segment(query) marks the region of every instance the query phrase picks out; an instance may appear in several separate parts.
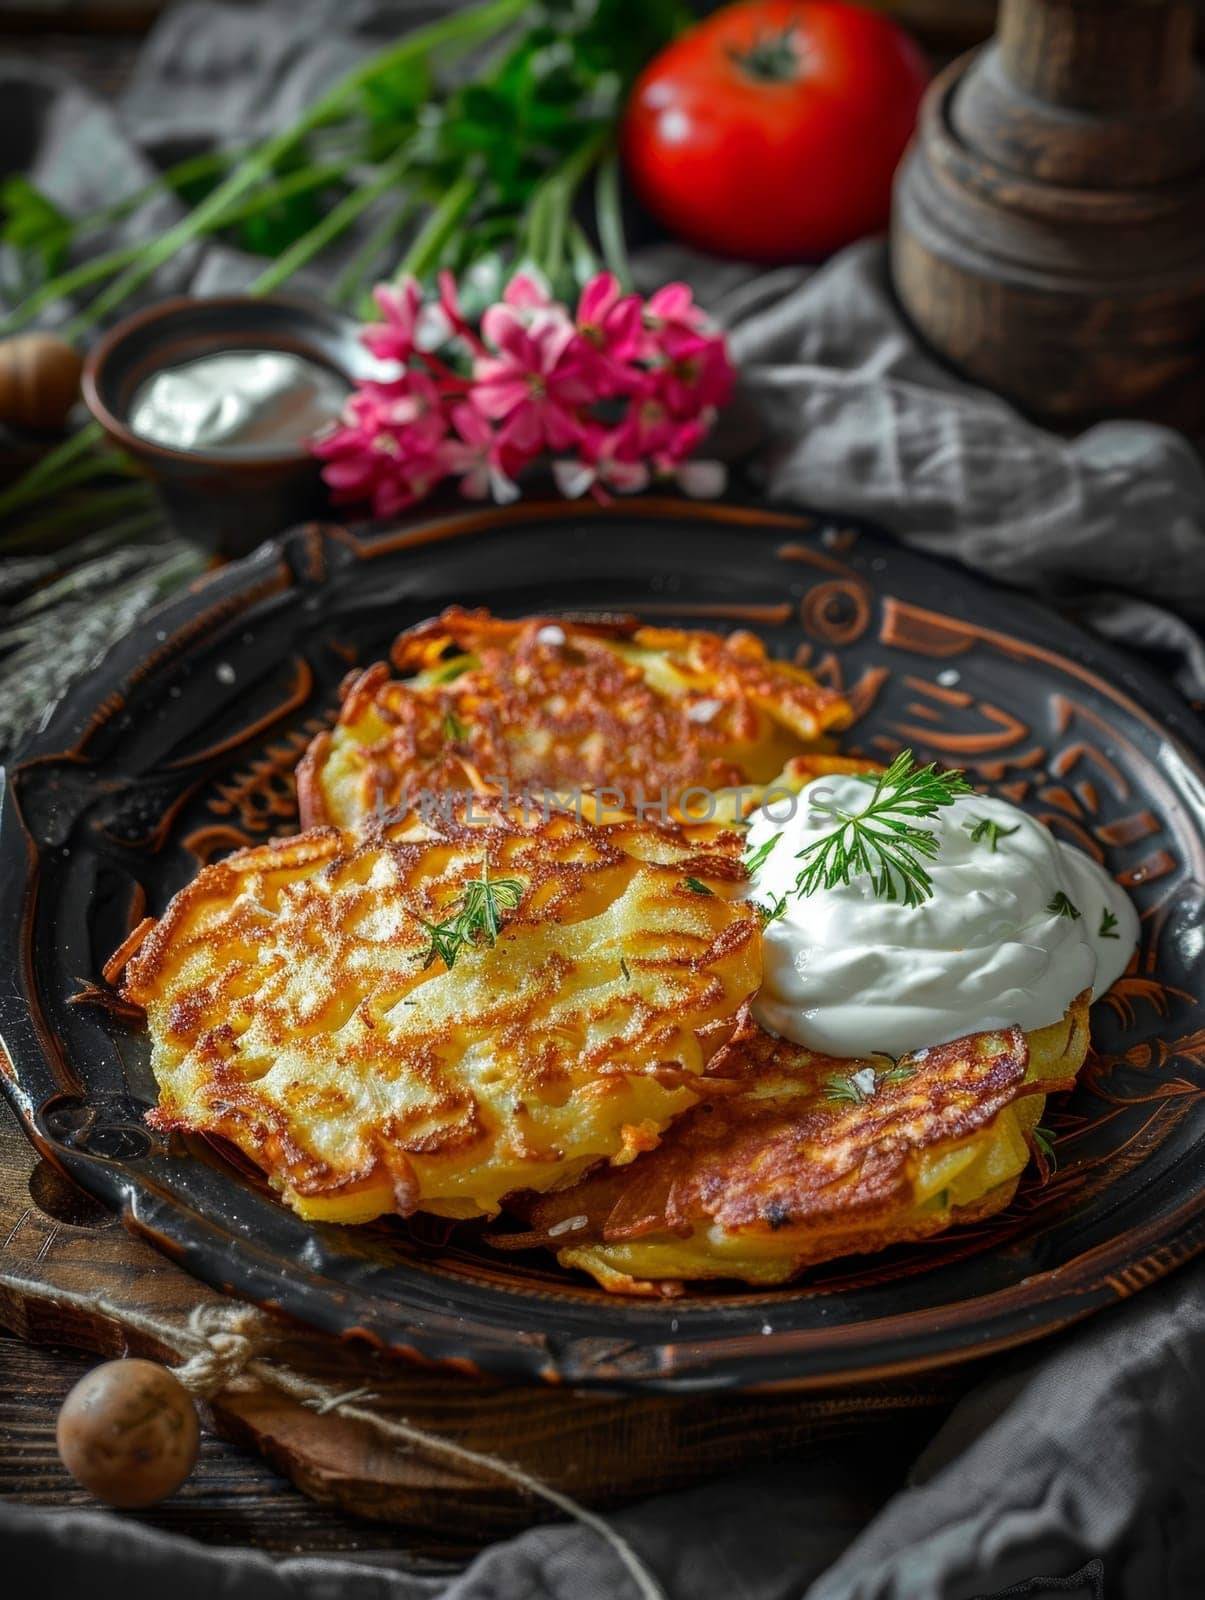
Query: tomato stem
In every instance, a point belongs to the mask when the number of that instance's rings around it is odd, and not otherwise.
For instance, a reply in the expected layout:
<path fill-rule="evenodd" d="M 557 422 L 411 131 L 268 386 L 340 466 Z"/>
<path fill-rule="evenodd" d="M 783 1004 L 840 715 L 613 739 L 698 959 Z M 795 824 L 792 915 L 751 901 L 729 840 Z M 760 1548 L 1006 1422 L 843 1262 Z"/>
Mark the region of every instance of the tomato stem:
<path fill-rule="evenodd" d="M 779 32 L 757 34 L 747 49 L 730 49 L 730 57 L 740 70 L 757 82 L 780 83 L 797 81 L 801 75 L 802 56 L 794 25 L 788 25 Z"/>

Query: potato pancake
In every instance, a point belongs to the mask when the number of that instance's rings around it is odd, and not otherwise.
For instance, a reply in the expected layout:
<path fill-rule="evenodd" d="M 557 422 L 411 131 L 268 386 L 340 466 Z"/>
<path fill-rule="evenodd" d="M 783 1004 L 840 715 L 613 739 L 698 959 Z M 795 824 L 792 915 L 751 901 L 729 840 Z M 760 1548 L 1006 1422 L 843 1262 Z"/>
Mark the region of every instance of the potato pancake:
<path fill-rule="evenodd" d="M 1028 1035 L 1017 1028 L 974 1035 L 903 1057 L 844 1061 L 819 1055 L 747 1025 L 716 1059 L 708 1075 L 715 1091 L 677 1121 L 658 1147 L 621 1172 L 601 1170 L 568 1191 L 538 1199 L 526 1210 L 533 1232 L 511 1242 L 552 1247 L 562 1265 L 584 1269 L 610 1291 L 632 1293 L 671 1292 L 676 1279 L 734 1278 L 762 1285 L 784 1282 L 811 1264 L 929 1236 L 951 1225 L 988 1216 L 1012 1200 L 1048 1090 L 1069 1087 L 1087 1052 L 1089 997 L 1085 992 L 1058 1023 Z"/>
<path fill-rule="evenodd" d="M 759 917 L 739 896 L 743 873 L 722 829 L 711 840 L 629 820 L 600 826 L 562 813 L 528 820 L 480 798 L 441 815 L 376 823 L 354 833 L 326 827 L 244 851 L 207 867 L 174 898 L 159 921 L 136 930 L 109 967 L 125 971 L 123 994 L 146 1011 L 161 1097 L 156 1124 L 224 1136 L 252 1159 L 302 1217 L 347 1222 L 423 1209 L 457 1217 L 494 1213 L 507 1192 L 569 1184 L 595 1162 L 625 1162 L 655 1145 L 666 1124 L 694 1103 L 708 1059 L 731 1035 L 760 978 Z"/>
<path fill-rule="evenodd" d="M 512 793 L 582 789 L 623 794 L 628 809 L 666 797 L 676 817 L 689 789 L 748 790 L 743 809 L 748 812 L 791 759 L 814 749 L 828 731 L 848 726 L 852 713 L 846 700 L 797 666 L 770 659 L 762 642 L 749 632 L 716 633 L 639 626 L 633 621 L 582 623 L 550 617 L 503 621 L 484 611 L 451 610 L 400 635 L 391 654 L 397 678 L 383 662 L 346 680 L 336 727 L 316 739 L 297 771 L 302 824 L 350 826 L 379 807 L 394 808 L 419 791 L 465 788 L 466 772 Z M 687 797 L 687 810 L 697 815 L 705 802 Z"/>

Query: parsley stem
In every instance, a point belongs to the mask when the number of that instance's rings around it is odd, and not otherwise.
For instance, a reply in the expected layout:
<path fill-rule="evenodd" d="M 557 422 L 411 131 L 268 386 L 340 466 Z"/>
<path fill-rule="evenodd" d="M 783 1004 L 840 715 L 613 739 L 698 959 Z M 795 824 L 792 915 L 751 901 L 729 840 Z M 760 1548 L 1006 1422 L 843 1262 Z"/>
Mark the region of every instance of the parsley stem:
<path fill-rule="evenodd" d="M 60 275 L 21 303 L 4 322 L 4 332 L 12 332 L 28 323 L 49 303 L 75 294 L 141 259 L 149 248 L 144 241 L 97 255 Z M 210 234 L 253 217 L 281 202 L 344 177 L 350 163 L 332 163 L 312 166 L 289 174 L 277 181 L 258 190 L 242 203 L 216 216 L 204 232 Z M 90 314 L 87 306 L 66 329 L 69 338 L 73 327 Z"/>
<path fill-rule="evenodd" d="M 298 271 L 323 249 L 354 223 L 357 218 L 399 180 L 409 159 L 409 151 L 402 151 L 384 166 L 372 181 L 351 191 L 316 225 L 284 251 L 281 256 L 253 281 L 247 292 L 252 295 L 269 294 Z"/>
<path fill-rule="evenodd" d="M 486 4 L 467 11 L 457 11 L 411 33 L 393 46 L 364 62 L 317 99 L 295 123 L 254 150 L 197 207 L 142 251 L 140 259 L 120 274 L 66 329 L 67 338 L 79 338 L 120 306 L 166 263 L 205 233 L 232 203 L 267 175 L 300 144 L 307 134 L 340 113 L 363 86 L 444 46 L 454 46 L 460 54 L 522 17 L 527 0 L 487 0 Z"/>
<path fill-rule="evenodd" d="M 331 292 L 331 297 L 337 305 L 350 305 L 367 287 L 368 280 L 375 277 L 375 265 L 389 244 L 405 225 L 414 212 L 416 201 L 412 195 L 405 195 L 398 204 L 390 206 L 376 227 L 370 232 L 337 278 Z"/>
<path fill-rule="evenodd" d="M 433 266 L 437 265 L 445 245 L 474 198 L 478 185 L 476 177 L 466 173 L 449 188 L 443 198 L 431 213 L 408 249 L 397 269 L 395 277 L 399 279 L 408 275 L 420 278 L 426 275 Z"/>
<path fill-rule="evenodd" d="M 564 270 L 574 199 L 579 188 L 607 145 L 610 133 L 605 127 L 591 133 L 564 160 L 537 185 L 528 202 L 524 234 L 524 255 L 543 275 L 554 291 L 558 289 Z"/>
<path fill-rule="evenodd" d="M 632 273 L 627 251 L 620 190 L 620 174 L 618 152 L 613 146 L 603 157 L 598 167 L 595 189 L 596 224 L 603 256 L 607 266 L 625 290 L 631 289 Z"/>
<path fill-rule="evenodd" d="M 569 225 L 569 245 L 573 276 L 576 285 L 580 287 L 599 271 L 599 261 L 593 246 L 581 225 L 571 217 Z"/>
<path fill-rule="evenodd" d="M 227 170 L 243 157 L 242 149 L 223 149 L 203 153 L 186 159 L 165 170 L 154 179 L 123 198 L 85 214 L 72 222 L 72 237 L 77 238 L 88 235 L 123 219 L 157 196 L 167 191 L 176 191 L 190 184 Z"/>

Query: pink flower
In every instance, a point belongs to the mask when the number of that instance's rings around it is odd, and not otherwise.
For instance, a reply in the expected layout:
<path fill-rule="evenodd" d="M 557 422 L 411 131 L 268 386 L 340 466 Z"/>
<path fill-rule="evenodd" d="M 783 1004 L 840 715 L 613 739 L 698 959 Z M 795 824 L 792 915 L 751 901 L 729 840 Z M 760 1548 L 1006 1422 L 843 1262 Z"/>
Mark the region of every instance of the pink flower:
<path fill-rule="evenodd" d="M 458 437 L 450 437 L 445 443 L 443 453 L 447 469 L 461 478 L 460 486 L 462 494 L 473 499 L 493 498 L 498 503 L 509 503 L 518 498 L 519 488 L 505 470 L 497 435 L 489 423 L 470 404 L 462 403 L 452 408 L 451 419 Z"/>
<path fill-rule="evenodd" d="M 559 490 L 566 498 L 578 498 L 589 490 L 596 498 L 606 499 L 606 489 L 619 493 L 641 492 L 650 482 L 650 470 L 644 462 L 624 455 L 626 445 L 622 429 L 607 430 L 596 424 L 588 427 L 580 442 L 576 456 L 554 461 L 551 469 Z"/>
<path fill-rule="evenodd" d="M 669 331 L 677 333 L 702 333 L 710 329 L 711 324 L 702 309 L 694 303 L 691 289 L 685 283 L 673 282 L 662 287 L 650 296 L 644 307 L 645 326 L 654 333 Z"/>
<path fill-rule="evenodd" d="M 421 370 L 407 370 L 400 378 L 386 385 L 369 381 L 362 384 L 356 395 L 375 402 L 377 409 L 375 414 L 382 425 L 393 430 L 405 430 L 408 440 L 429 442 L 442 438 L 448 430 L 439 387 L 427 373 Z"/>
<path fill-rule="evenodd" d="M 391 516 L 424 498 L 447 473 L 443 450 L 448 427 L 436 386 L 425 373 L 409 371 L 393 383 L 364 383 L 350 398 L 337 428 L 312 443 L 313 452 L 326 463 L 322 473 L 337 503 L 369 501 L 376 516 Z"/>
<path fill-rule="evenodd" d="M 584 286 L 578 304 L 576 322 L 590 369 L 598 386 L 613 394 L 632 392 L 642 384 L 642 375 L 636 364 L 642 341 L 642 307 L 638 295 L 621 296 L 619 282 L 611 273 L 598 274 Z"/>
<path fill-rule="evenodd" d="M 624 454 L 634 459 L 644 458 L 670 449 L 684 424 L 673 418 L 652 386 L 645 392 L 632 398 L 619 428 Z"/>
<path fill-rule="evenodd" d="M 475 360 L 470 399 L 484 417 L 504 423 L 503 434 L 507 447 L 531 458 L 544 446 L 556 450 L 569 448 L 581 436 L 582 424 L 576 409 L 593 399 L 576 330 L 562 310 L 540 311 L 527 327 L 511 306 L 498 304 L 487 309 L 481 324 L 487 339 L 499 351 L 497 356 L 482 355 Z"/>
<path fill-rule="evenodd" d="M 574 318 L 534 273 L 516 273 L 476 329 L 463 314 L 454 277 L 444 272 L 437 293 L 426 299 L 414 279 L 378 287 L 374 295 L 383 320 L 362 333 L 366 347 L 401 370 L 392 381 L 363 381 L 350 396 L 338 424 L 312 443 L 335 501 L 367 501 L 378 516 L 388 517 L 417 503 L 450 475 L 458 478 L 463 495 L 506 502 L 518 497 L 517 475 L 541 454 L 560 456 L 550 464 L 558 485 L 567 497 L 589 493 L 598 499 L 644 489 L 653 475 L 675 481 L 689 494 L 721 493 L 725 469 L 716 462 L 693 459 L 734 382 L 724 338 L 713 330 L 685 284 L 668 284 L 647 302 L 623 293 L 614 275 L 600 272 L 583 287 Z"/>
<path fill-rule="evenodd" d="M 684 418 L 715 409 L 727 403 L 734 383 L 734 372 L 722 337 L 688 336 L 684 339 L 672 341 L 678 347 L 671 353 L 667 350 L 665 363 L 655 370 L 657 395 L 672 416 Z"/>
<path fill-rule="evenodd" d="M 503 303 L 522 313 L 530 313 L 548 310 L 563 311 L 558 303 L 553 301 L 546 285 L 533 274 L 518 273 L 511 278 L 503 292 Z"/>
<path fill-rule="evenodd" d="M 451 335 L 463 339 L 474 353 L 483 353 L 484 348 L 476 332 L 467 322 L 460 307 L 456 280 L 451 271 L 445 269 L 439 273 L 438 281 L 439 295 L 439 309 Z"/>
<path fill-rule="evenodd" d="M 405 365 L 414 353 L 418 321 L 422 306 L 422 297 L 419 283 L 412 277 L 408 277 L 397 286 L 379 284 L 373 291 L 373 298 L 384 319 L 383 323 L 366 326 L 361 333 L 361 341 L 372 354 L 384 361 L 393 360 Z"/>
<path fill-rule="evenodd" d="M 708 318 L 694 302 L 691 290 L 686 284 L 672 283 L 657 291 L 645 305 L 640 353 L 655 375 L 655 386 L 659 400 L 674 417 L 687 418 L 705 409 L 723 406 L 730 397 L 735 376 L 723 336 L 714 332 Z"/>

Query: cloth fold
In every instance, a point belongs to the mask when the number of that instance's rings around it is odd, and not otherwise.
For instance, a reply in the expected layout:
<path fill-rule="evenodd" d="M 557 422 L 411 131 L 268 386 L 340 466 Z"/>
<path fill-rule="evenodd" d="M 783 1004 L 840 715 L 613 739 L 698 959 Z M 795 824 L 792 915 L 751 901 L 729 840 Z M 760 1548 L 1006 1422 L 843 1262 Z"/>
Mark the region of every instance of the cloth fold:
<path fill-rule="evenodd" d="M 911 1438 L 884 1424 L 782 1463 L 626 1509 L 616 1519 L 676 1600 L 956 1600 L 1009 1592 L 1136 1600 L 1196 1597 L 1205 1556 L 1205 1265 L 1196 1265 L 1055 1341 L 1010 1356 L 953 1411 L 904 1478 Z M 637 266 L 645 283 L 685 275 L 728 330 L 742 377 L 742 470 L 769 499 L 876 520 L 904 541 L 1056 602 L 1173 678 L 1190 698 L 1205 698 L 1205 649 L 1194 627 L 1205 619 L 1205 471 L 1189 443 L 1169 430 L 1133 422 L 1104 423 L 1071 440 L 1035 428 L 1001 400 L 965 383 L 921 348 L 891 296 L 882 244 L 869 242 L 816 270 L 757 272 L 662 246 L 642 253 Z M 45 69 L 0 61 L 0 146 L 10 170 L 26 170 L 73 210 L 132 195 L 159 163 L 276 128 L 377 42 L 447 7 L 396 0 L 280 0 L 253 7 L 190 0 L 166 14 L 116 112 Z M 581 1527 L 544 1527 L 488 1549 L 454 1580 L 414 1575 L 400 1553 L 395 1566 L 206 1549 L 112 1516 L 0 1506 L 0 1538 L 17 1590 L 142 1600 L 165 1589 L 186 1600 L 627 1600 L 627 1581 L 608 1550 Z M 0 565 L 0 751 L 150 602 L 161 569 L 186 574 L 189 554 L 167 535 L 154 548 L 154 577 L 130 579 L 121 550 L 95 554 L 123 571 L 118 594 L 84 581 L 39 614 L 19 609 L 56 568 L 48 555 Z M 236 286 L 249 280 L 253 263 L 223 245 L 203 244 L 155 277 L 154 292 Z M 101 245 L 150 237 L 171 223 L 176 203 L 160 196 L 108 230 Z"/>

